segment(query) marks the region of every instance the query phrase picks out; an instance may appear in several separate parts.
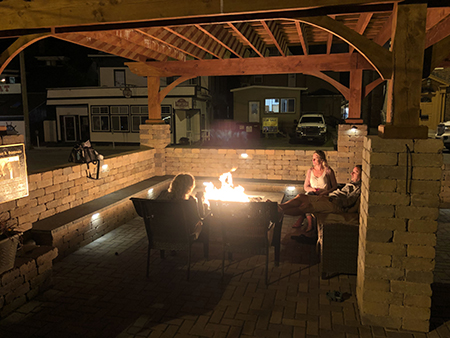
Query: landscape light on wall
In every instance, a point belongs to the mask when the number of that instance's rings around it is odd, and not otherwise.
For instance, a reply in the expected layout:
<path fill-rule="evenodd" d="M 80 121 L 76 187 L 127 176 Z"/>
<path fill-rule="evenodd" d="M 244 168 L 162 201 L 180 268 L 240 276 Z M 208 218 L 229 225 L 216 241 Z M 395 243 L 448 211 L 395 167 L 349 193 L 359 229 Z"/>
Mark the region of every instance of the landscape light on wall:
<path fill-rule="evenodd" d="M 245 159 L 248 158 L 248 154 L 246 153 L 242 153 L 240 156 Z"/>
<path fill-rule="evenodd" d="M 357 135 L 358 131 L 358 127 L 355 125 L 353 125 L 350 130 L 354 132 L 352 134 L 353 136 Z"/>
<path fill-rule="evenodd" d="M 92 215 L 91 220 L 95 220 L 99 218 L 100 217 L 100 213 L 96 213 Z"/>
<path fill-rule="evenodd" d="M 295 191 L 297 189 L 293 186 L 288 186 L 287 188 L 286 186 L 286 191 L 291 192 Z"/>
<path fill-rule="evenodd" d="M 105 165 L 102 165 L 102 172 L 104 172 L 108 171 L 109 166 L 107 164 L 103 164 Z"/>
<path fill-rule="evenodd" d="M 147 193 L 148 198 L 149 197 L 152 197 L 153 195 L 153 193 L 154 189 L 152 188 L 150 188 Z"/>

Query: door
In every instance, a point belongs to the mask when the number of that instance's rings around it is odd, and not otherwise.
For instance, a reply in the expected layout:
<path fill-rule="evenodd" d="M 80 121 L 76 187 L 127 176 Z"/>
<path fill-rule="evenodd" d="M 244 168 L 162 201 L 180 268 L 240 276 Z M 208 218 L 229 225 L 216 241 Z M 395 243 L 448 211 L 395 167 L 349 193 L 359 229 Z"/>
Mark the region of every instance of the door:
<path fill-rule="evenodd" d="M 76 135 L 76 116 L 63 116 L 64 126 L 64 141 L 67 142 L 73 142 L 77 141 Z"/>
<path fill-rule="evenodd" d="M 81 141 L 85 141 L 90 139 L 89 124 L 89 117 L 87 116 L 80 116 L 80 125 Z"/>

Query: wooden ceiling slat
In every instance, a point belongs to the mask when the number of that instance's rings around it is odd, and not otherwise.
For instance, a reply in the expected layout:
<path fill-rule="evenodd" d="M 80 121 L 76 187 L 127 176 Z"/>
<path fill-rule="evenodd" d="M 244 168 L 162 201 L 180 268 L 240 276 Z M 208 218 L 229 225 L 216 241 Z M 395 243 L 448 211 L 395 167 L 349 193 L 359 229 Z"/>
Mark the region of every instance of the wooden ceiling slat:
<path fill-rule="evenodd" d="M 278 50 L 282 56 L 286 56 L 287 54 L 287 45 L 286 40 L 283 35 L 278 25 L 275 21 L 261 21 L 261 22 L 267 33 L 268 34 Z"/>
<path fill-rule="evenodd" d="M 241 58 L 244 56 L 244 52 L 245 50 L 240 42 L 231 34 L 220 25 L 214 25 L 204 26 L 196 25 L 197 28 L 202 31 L 231 52 L 237 56 Z"/>
<path fill-rule="evenodd" d="M 145 62 L 147 59 L 147 57 L 139 55 L 130 55 L 126 50 L 113 46 L 109 45 L 104 42 L 95 40 L 95 39 L 75 33 L 65 33 L 63 34 L 58 34 L 54 35 L 54 37 L 62 40 L 80 45 L 86 47 L 94 49 L 126 58 L 136 61 L 141 62 Z"/>
<path fill-rule="evenodd" d="M 426 29 L 427 31 L 434 27 L 436 25 L 441 21 L 450 15 L 450 8 L 446 7 L 448 8 L 428 8 L 427 13 Z"/>
<path fill-rule="evenodd" d="M 445 38 L 450 35 L 450 14 L 443 19 L 444 20 L 439 21 L 436 25 L 429 29 L 429 30 L 426 34 L 425 48 L 427 48 L 437 43 Z"/>
<path fill-rule="evenodd" d="M 161 28 L 146 28 L 139 30 L 143 33 L 153 38 L 158 41 L 162 42 L 178 50 L 195 58 L 199 59 L 203 59 L 206 53 L 206 52 L 193 45 L 188 43 L 184 40 L 179 39 L 178 37 L 172 34 L 168 31 Z"/>
<path fill-rule="evenodd" d="M 382 46 L 384 46 L 388 40 L 389 41 L 391 39 L 392 29 L 392 25 L 393 15 L 391 14 L 388 19 L 387 21 L 380 30 L 377 35 L 373 40 L 376 43 Z"/>
<path fill-rule="evenodd" d="M 212 39 L 210 39 L 200 30 L 194 26 L 186 26 L 184 27 L 172 27 L 174 28 L 165 27 L 165 29 L 172 32 L 178 36 L 188 41 L 198 47 L 220 59 L 222 59 L 226 53 L 226 49 Z"/>
<path fill-rule="evenodd" d="M 104 32 L 83 32 L 78 34 L 84 35 L 111 45 L 135 52 L 136 53 L 145 56 L 150 59 L 155 59 L 160 61 L 164 61 L 168 58 L 166 56 L 146 47 L 135 44 L 126 39 L 123 38 L 111 31 Z"/>
<path fill-rule="evenodd" d="M 326 54 L 331 54 L 331 50 L 333 39 L 333 34 L 328 32 L 327 35 L 327 42 L 326 46 L 327 46 L 326 50 Z M 329 15 L 330 18 L 335 20 L 336 16 Z"/>
<path fill-rule="evenodd" d="M 266 48 L 265 44 L 259 37 L 248 23 L 242 22 L 238 23 L 228 23 L 229 26 L 252 48 L 260 57 L 264 57 Z"/>

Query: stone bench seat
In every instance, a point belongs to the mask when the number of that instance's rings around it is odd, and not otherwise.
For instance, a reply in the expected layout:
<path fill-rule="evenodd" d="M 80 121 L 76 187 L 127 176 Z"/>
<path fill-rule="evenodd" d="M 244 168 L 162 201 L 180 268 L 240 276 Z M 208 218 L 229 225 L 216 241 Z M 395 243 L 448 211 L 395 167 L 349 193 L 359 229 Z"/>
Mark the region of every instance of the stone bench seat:
<path fill-rule="evenodd" d="M 33 223 L 31 234 L 35 242 L 40 245 L 49 245 L 58 248 L 59 253 L 58 259 L 66 256 L 79 248 L 88 244 L 128 221 L 132 219 L 136 216 L 130 197 L 153 198 L 157 196 L 160 192 L 168 187 L 171 176 L 156 176 L 132 185 L 86 203 Z"/>

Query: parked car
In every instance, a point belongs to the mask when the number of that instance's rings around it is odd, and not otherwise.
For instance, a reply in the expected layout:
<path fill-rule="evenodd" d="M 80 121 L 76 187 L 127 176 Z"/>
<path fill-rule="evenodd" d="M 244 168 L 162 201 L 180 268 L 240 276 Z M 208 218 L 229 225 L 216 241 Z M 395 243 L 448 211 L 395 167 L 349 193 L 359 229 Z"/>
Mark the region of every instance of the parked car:
<path fill-rule="evenodd" d="M 314 141 L 318 141 L 324 143 L 326 140 L 327 130 L 327 126 L 325 122 L 324 116 L 321 114 L 305 114 L 301 116 L 296 129 L 296 137 L 301 140 Z"/>
<path fill-rule="evenodd" d="M 447 122 L 443 122 L 438 125 L 437 128 L 435 136 L 438 139 L 442 139 L 444 143 L 444 146 L 448 149 L 450 149 L 450 121 L 445 121 Z"/>

